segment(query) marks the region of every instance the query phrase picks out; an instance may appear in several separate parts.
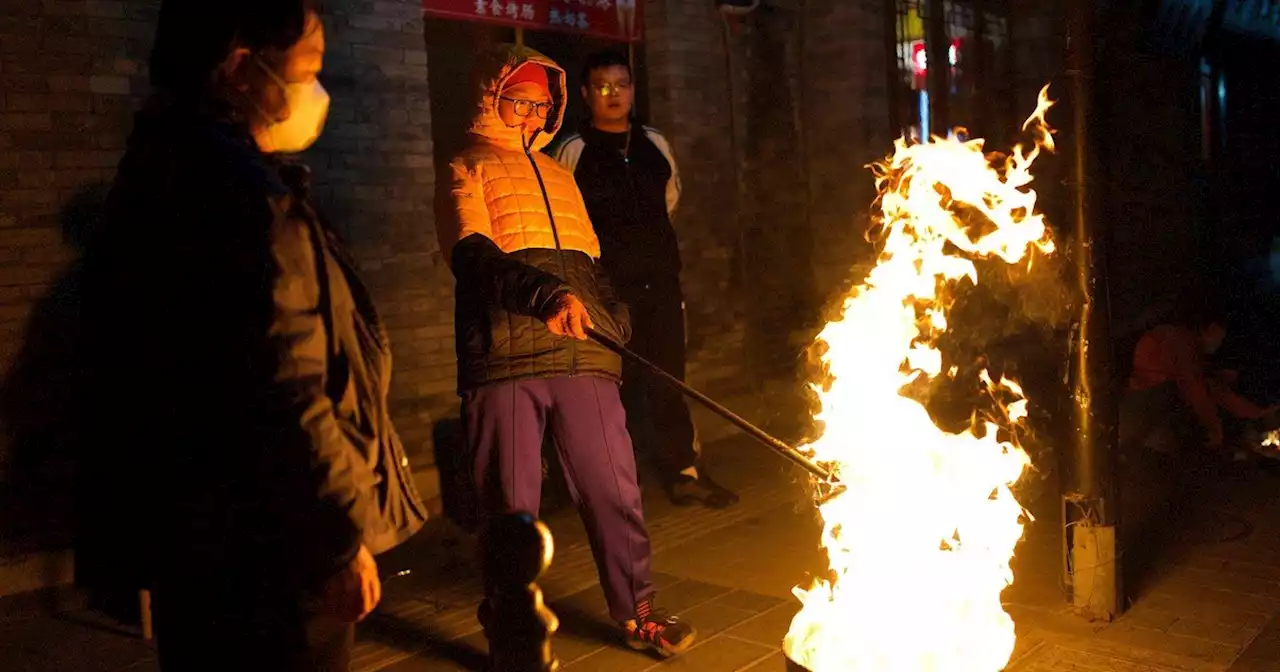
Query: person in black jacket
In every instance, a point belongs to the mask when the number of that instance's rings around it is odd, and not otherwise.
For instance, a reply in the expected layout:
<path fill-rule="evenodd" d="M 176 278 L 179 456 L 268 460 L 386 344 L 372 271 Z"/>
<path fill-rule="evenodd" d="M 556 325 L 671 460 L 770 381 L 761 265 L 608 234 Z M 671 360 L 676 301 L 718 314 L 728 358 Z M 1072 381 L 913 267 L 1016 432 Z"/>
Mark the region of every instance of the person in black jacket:
<path fill-rule="evenodd" d="M 94 452 L 86 478 L 97 482 L 95 504 L 85 528 L 114 530 L 114 547 L 89 556 L 116 555 L 118 566 L 133 570 L 127 580 L 151 589 L 160 666 L 165 670 L 349 670 L 355 623 L 371 612 L 381 597 L 376 555 L 403 542 L 423 525 L 426 514 L 389 413 L 390 352 L 385 330 L 345 248 L 307 202 L 305 168 L 286 166 L 279 155 L 302 151 L 317 138 L 327 114 L 328 97 L 318 79 L 324 55 L 324 32 L 311 0 L 225 0 L 210 6 L 167 0 L 162 5 L 150 70 L 156 92 L 139 112 L 97 231 L 85 254 L 85 322 L 88 335 L 89 418 L 104 449 Z"/>
<path fill-rule="evenodd" d="M 632 124 L 633 90 L 632 73 L 626 56 L 608 50 L 589 56 L 582 71 L 583 94 L 592 116 L 579 133 L 568 136 L 554 154 L 559 162 L 573 172 L 600 240 L 602 263 L 613 279 L 620 299 L 630 308 L 633 332 L 630 349 L 683 381 L 686 367 L 684 299 L 680 281 L 681 257 L 671 218 L 680 199 L 681 181 L 670 145 L 656 129 Z M 699 451 L 694 426 L 682 394 L 645 371 L 627 365 L 623 394 L 630 429 L 640 450 L 653 456 L 672 502 L 681 505 L 699 503 L 712 508 L 728 507 L 739 499 L 736 494 L 714 482 L 698 464 Z"/>

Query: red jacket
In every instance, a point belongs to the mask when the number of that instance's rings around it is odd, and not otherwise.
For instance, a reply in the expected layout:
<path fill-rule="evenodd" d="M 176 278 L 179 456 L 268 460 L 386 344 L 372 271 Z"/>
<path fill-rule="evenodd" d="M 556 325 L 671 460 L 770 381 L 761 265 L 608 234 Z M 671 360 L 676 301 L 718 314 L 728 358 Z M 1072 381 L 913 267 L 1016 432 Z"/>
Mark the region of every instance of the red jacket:
<path fill-rule="evenodd" d="M 1224 381 L 1208 375 L 1196 335 L 1186 326 L 1164 324 L 1157 326 L 1142 336 L 1135 348 L 1129 389 L 1140 390 L 1171 382 L 1176 384 L 1182 398 L 1191 408 L 1203 426 L 1216 436 L 1221 430 L 1221 420 L 1216 409 L 1220 407 L 1239 418 L 1255 419 L 1265 414 L 1264 409 L 1234 393 Z"/>

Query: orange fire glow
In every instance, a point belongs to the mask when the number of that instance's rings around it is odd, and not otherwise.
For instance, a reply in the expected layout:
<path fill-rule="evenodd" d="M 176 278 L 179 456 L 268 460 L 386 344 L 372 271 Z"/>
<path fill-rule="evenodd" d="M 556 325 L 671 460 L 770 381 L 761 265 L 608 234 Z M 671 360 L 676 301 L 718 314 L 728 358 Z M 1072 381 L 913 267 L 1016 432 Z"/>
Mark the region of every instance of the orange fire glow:
<path fill-rule="evenodd" d="M 1006 666 L 1015 644 L 1014 623 L 1000 603 L 1000 593 L 1013 579 L 1010 562 L 1029 516 L 1009 491 L 1031 463 L 1026 453 L 1013 442 L 998 440 L 998 423 L 985 421 L 960 435 L 938 430 L 920 402 L 900 394 L 907 384 L 946 375 L 935 340 L 948 329 L 949 286 L 963 279 L 980 282 L 973 258 L 997 258 L 1009 264 L 1030 264 L 1034 256 L 1055 251 L 1050 232 L 1037 208 L 1030 169 L 1042 150 L 1053 151 L 1053 136 L 1044 116 L 1052 105 L 1045 88 L 1023 128 L 1035 141 L 1017 147 L 1002 161 L 994 164 L 984 153 L 983 140 L 934 139 L 918 145 L 898 140 L 894 154 L 876 167 L 882 245 L 877 264 L 844 302 L 842 318 L 828 324 L 820 335 L 830 379 L 818 392 L 824 436 L 804 447 L 820 462 L 831 465 L 849 491 L 819 506 L 832 578 L 793 590 L 804 605 L 793 621 L 784 644 L 788 657 L 814 672 L 995 672 Z M 1028 410 L 1020 388 L 1013 381 L 984 378 L 989 390 L 1018 400 L 1006 405 L 1001 423 L 1022 421 Z"/>

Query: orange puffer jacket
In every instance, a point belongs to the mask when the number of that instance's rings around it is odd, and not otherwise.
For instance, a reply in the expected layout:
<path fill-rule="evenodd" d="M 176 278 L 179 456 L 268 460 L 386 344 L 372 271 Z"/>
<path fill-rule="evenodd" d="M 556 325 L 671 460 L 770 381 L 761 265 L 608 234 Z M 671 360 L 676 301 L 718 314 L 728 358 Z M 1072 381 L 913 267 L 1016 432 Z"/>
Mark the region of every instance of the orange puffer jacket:
<path fill-rule="evenodd" d="M 573 175 L 541 151 L 561 127 L 566 92 L 564 71 L 554 62 L 531 50 L 504 45 L 480 56 L 472 86 L 478 100 L 467 146 L 451 161 L 448 189 L 440 189 L 436 225 L 441 249 L 457 280 L 455 325 L 459 391 L 514 379 L 577 375 L 596 375 L 621 379 L 621 360 L 614 353 L 592 342 L 580 342 L 551 335 L 541 320 L 563 292 L 572 292 L 584 302 L 598 331 L 622 343 L 629 335 L 625 306 L 617 302 L 598 262 L 600 247 Z M 520 129 L 506 126 L 498 114 L 499 95 L 508 77 L 526 61 L 546 68 L 555 106 L 541 134 L 526 147 Z"/>

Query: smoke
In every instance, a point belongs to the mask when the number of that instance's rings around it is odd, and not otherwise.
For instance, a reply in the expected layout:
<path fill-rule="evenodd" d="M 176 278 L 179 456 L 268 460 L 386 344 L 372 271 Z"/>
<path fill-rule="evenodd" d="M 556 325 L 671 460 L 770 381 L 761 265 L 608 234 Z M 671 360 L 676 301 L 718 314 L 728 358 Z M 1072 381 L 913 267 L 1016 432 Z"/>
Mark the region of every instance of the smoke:
<path fill-rule="evenodd" d="M 1056 466 L 1055 437 L 1063 436 L 1057 422 L 1067 419 L 1070 402 L 1066 374 L 1068 336 L 1077 300 L 1067 242 L 1056 236 L 1057 251 L 1048 255 L 1032 249 L 1021 263 L 1012 265 L 999 258 L 984 259 L 952 249 L 949 253 L 970 259 L 977 270 L 978 284 L 965 279 L 939 288 L 940 301 L 948 306 L 948 328 L 944 333 L 931 332 L 921 311 L 922 332 L 935 339 L 932 343 L 942 353 L 942 374 L 932 379 L 921 377 L 901 393 L 922 403 L 939 429 L 954 433 L 983 428 L 986 420 L 1004 426 L 1002 439 L 1014 439 L 1031 457 L 1034 466 L 1046 479 Z M 1026 390 L 1029 418 L 1016 429 L 1004 422 L 1003 406 L 1012 400 L 991 389 L 981 378 L 984 371 L 996 382 L 1005 377 L 1015 380 Z M 831 383 L 830 375 L 821 362 L 827 345 L 817 340 L 805 352 L 806 379 L 823 389 Z M 977 210 L 953 203 L 952 210 L 974 240 L 988 233 L 996 226 Z M 823 321 L 839 318 L 847 294 L 828 307 Z M 874 266 L 874 259 L 853 269 L 858 281 Z M 874 246 L 880 231 L 874 221 L 867 238 Z M 819 408 L 817 395 L 810 392 L 811 410 Z M 809 431 L 819 437 L 823 430 L 818 422 Z M 1002 162 L 1005 157 L 992 153 L 992 162 Z M 1053 156 L 1046 156 L 1040 163 L 1054 162 Z M 1045 194 L 1037 183 L 1037 194 Z"/>
<path fill-rule="evenodd" d="M 1048 255 L 1033 251 L 1027 263 L 1012 266 L 999 259 L 974 259 L 979 284 L 964 279 L 946 289 L 951 304 L 947 329 L 934 343 L 942 353 L 944 373 L 905 392 L 923 403 L 937 426 L 946 431 L 961 432 L 975 427 L 980 432 L 985 420 L 998 423 L 1008 435 L 999 438 L 1015 440 L 1030 456 L 1040 479 L 1024 479 L 1024 489 L 1033 489 L 1050 476 L 1057 466 L 1057 446 L 1064 435 L 1062 423 L 1069 417 L 1070 399 L 1067 378 L 1067 348 L 1078 295 L 1071 280 L 1073 263 L 1065 253 L 1060 239 L 1058 252 Z M 1015 429 L 1003 422 L 1003 406 L 1013 399 L 998 397 L 980 377 L 984 370 L 993 381 L 1006 377 L 1020 383 L 1029 402 L 1027 420 Z"/>

